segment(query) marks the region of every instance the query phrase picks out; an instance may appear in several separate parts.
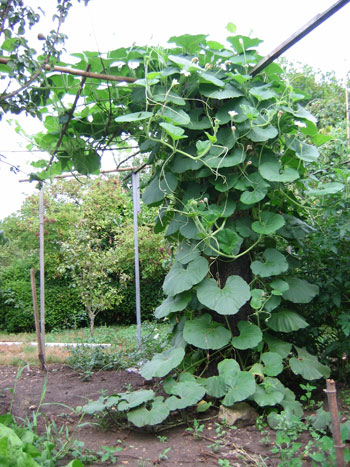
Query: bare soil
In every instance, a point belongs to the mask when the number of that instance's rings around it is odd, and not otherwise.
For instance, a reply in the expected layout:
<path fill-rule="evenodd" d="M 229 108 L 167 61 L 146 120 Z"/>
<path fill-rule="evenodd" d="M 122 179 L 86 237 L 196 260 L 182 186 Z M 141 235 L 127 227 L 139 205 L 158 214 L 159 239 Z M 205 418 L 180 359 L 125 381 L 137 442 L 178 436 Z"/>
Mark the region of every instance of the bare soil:
<path fill-rule="evenodd" d="M 257 465 L 278 466 L 278 459 L 272 457 L 271 452 L 272 444 L 264 445 L 261 441 L 261 434 L 254 425 L 233 430 L 229 428 L 221 439 L 221 445 L 218 453 L 212 446 L 217 440 L 217 411 L 203 414 L 200 423 L 205 427 L 197 440 L 191 432 L 185 430 L 189 426 L 184 423 L 170 429 L 164 427 L 160 430 L 112 427 L 102 423 L 96 424 L 92 417 L 85 416 L 83 422 L 92 422 L 78 428 L 80 416 L 75 410 L 76 407 L 84 405 L 90 400 L 96 400 L 102 394 L 111 394 L 131 389 L 151 388 L 138 374 L 126 371 L 98 371 L 87 381 L 83 381 L 75 371 L 65 365 L 54 364 L 49 366 L 46 390 L 44 399 L 40 405 L 46 373 L 35 367 L 26 367 L 16 381 L 17 367 L 0 366 L 0 414 L 8 412 L 12 403 L 12 414 L 21 419 L 32 417 L 32 413 L 37 410 L 40 414 L 38 427 L 41 432 L 52 420 L 59 426 L 66 425 L 73 438 L 84 442 L 86 449 L 97 451 L 103 446 L 120 446 L 124 449 L 117 453 L 117 464 L 113 464 L 109 461 L 91 463 L 92 466 L 122 465 L 147 467 L 157 465 L 172 466 L 217 466 L 220 459 L 227 459 L 233 466 Z M 273 441 L 275 434 L 269 430 L 268 434 Z M 166 457 L 161 457 L 167 448 Z M 198 413 L 193 415 L 198 418 Z"/>

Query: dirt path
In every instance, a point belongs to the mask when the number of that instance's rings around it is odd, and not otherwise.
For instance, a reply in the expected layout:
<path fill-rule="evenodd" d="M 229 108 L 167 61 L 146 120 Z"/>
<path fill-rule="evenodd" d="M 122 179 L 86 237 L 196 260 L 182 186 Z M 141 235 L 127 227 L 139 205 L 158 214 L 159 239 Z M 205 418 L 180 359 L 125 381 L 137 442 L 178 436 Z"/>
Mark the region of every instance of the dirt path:
<path fill-rule="evenodd" d="M 49 369 L 45 396 L 39 411 L 39 430 L 44 430 L 46 425 L 53 421 L 59 426 L 66 425 L 75 439 L 84 442 L 84 448 L 97 452 L 103 446 L 119 446 L 123 449 L 117 453 L 117 465 L 139 466 L 146 467 L 157 465 L 174 466 L 217 466 L 220 459 L 228 459 L 231 464 L 236 466 L 253 465 L 265 465 L 257 461 L 265 458 L 266 466 L 276 466 L 278 461 L 269 456 L 270 447 L 260 444 L 261 435 L 254 425 L 235 430 L 228 429 L 225 434 L 218 437 L 216 411 L 204 415 L 209 420 L 198 422 L 204 426 L 199 439 L 195 438 L 191 432 L 187 431 L 185 425 L 159 432 L 151 432 L 151 430 L 141 430 L 110 428 L 104 430 L 103 424 L 99 426 L 87 425 L 77 428 L 80 416 L 76 413 L 75 408 L 83 405 L 89 400 L 96 400 L 102 394 L 111 394 L 131 389 L 150 388 L 138 374 L 125 371 L 98 371 L 89 380 L 84 382 L 75 371 L 64 365 L 51 365 Z M 12 392 L 6 389 L 15 387 L 12 413 L 17 417 L 31 419 L 39 404 L 46 375 L 37 368 L 24 369 L 16 382 L 17 368 L 0 366 L 0 413 L 6 413 L 11 405 Z M 93 462 L 91 466 L 114 465 L 106 460 L 104 463 Z M 86 416 L 84 422 L 94 420 Z"/>

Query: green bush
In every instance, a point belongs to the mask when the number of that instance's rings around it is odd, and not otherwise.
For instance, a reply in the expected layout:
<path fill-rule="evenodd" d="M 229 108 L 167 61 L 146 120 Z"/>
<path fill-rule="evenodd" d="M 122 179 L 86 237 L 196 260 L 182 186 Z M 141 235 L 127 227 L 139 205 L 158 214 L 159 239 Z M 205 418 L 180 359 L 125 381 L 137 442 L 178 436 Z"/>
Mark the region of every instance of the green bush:
<path fill-rule="evenodd" d="M 34 320 L 30 274 L 31 265 L 25 260 L 17 260 L 1 272 L 0 307 L 0 329 L 9 332 L 25 332 L 34 330 Z M 47 330 L 80 326 L 84 324 L 85 313 L 81 304 L 78 293 L 66 283 L 62 281 L 48 282 L 45 285 L 45 318 Z M 37 282 L 38 300 L 39 302 L 39 285 Z"/>
<path fill-rule="evenodd" d="M 132 324 L 136 322 L 136 300 L 135 283 L 131 281 L 122 293 L 124 297 L 122 301 L 115 310 L 102 311 L 97 317 L 97 325 L 105 324 L 109 325 L 114 324 Z M 154 280 L 141 280 L 140 286 L 141 302 L 141 315 L 142 321 L 154 319 L 154 311 L 164 297 L 163 295 L 162 288 L 163 278 L 159 278 Z"/>

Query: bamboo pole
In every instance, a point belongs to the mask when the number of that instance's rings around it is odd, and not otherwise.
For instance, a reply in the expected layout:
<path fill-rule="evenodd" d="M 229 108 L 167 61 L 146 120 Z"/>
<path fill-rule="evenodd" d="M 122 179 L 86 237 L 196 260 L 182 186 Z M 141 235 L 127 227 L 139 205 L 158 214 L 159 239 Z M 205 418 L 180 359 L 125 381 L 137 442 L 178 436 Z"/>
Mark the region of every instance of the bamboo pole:
<path fill-rule="evenodd" d="M 40 328 L 39 317 L 37 298 L 36 288 L 35 275 L 35 271 L 32 267 L 30 271 L 31 282 L 32 294 L 33 304 L 34 316 L 36 335 L 38 346 L 38 358 L 41 365 L 41 369 L 47 371 L 45 364 L 45 359 L 42 348 L 42 344 Z"/>
<path fill-rule="evenodd" d="M 334 445 L 336 456 L 336 467 L 345 467 L 344 458 L 344 444 L 342 443 L 337 403 L 335 381 L 328 379 L 326 381 L 327 388 L 325 391 L 327 395 L 330 414 L 331 416 L 332 430 Z"/>

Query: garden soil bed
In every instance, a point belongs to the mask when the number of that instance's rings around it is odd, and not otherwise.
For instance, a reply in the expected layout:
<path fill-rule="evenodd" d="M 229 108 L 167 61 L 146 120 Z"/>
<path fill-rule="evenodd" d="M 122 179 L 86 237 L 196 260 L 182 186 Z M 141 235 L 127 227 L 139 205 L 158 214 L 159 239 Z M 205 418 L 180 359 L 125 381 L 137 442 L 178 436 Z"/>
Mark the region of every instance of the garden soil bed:
<path fill-rule="evenodd" d="M 95 427 L 93 418 L 85 416 L 83 422 L 92 422 L 81 427 L 77 427 L 80 417 L 75 408 L 97 398 L 102 394 L 111 394 L 131 389 L 151 388 L 138 374 L 126 371 L 98 371 L 87 381 L 83 381 L 77 372 L 66 366 L 56 364 L 49 366 L 47 384 L 44 400 L 39 409 L 39 431 L 43 431 L 52 420 L 58 426 L 67 425 L 74 439 L 84 442 L 85 449 L 100 451 L 102 446 L 120 446 L 124 449 L 117 453 L 117 465 L 142 466 L 146 467 L 155 465 L 174 466 L 217 466 L 220 459 L 227 459 L 233 466 L 256 465 L 277 466 L 279 461 L 270 455 L 271 444 L 266 446 L 261 443 L 261 435 L 254 425 L 233 430 L 228 428 L 222 438 L 220 451 L 216 452 L 211 446 L 217 439 L 217 411 L 202 413 L 204 428 L 199 440 L 194 438 L 193 433 L 186 431 L 187 426 L 183 424 L 174 428 L 154 431 L 150 429 L 140 429 L 108 427 L 100 424 Z M 30 419 L 39 406 L 46 374 L 36 367 L 25 368 L 16 382 L 17 368 L 9 366 L 0 366 L 0 414 L 8 413 L 13 397 L 12 413 L 23 420 L 26 416 Z M 94 461 L 91 466 L 102 466 L 114 465 L 108 461 L 102 463 Z M 163 459 L 161 455 L 168 448 L 170 448 Z M 274 439 L 273 431 L 269 438 Z"/>

